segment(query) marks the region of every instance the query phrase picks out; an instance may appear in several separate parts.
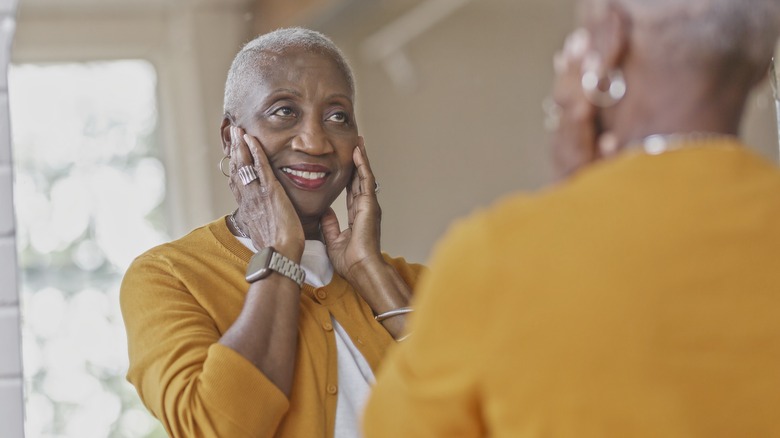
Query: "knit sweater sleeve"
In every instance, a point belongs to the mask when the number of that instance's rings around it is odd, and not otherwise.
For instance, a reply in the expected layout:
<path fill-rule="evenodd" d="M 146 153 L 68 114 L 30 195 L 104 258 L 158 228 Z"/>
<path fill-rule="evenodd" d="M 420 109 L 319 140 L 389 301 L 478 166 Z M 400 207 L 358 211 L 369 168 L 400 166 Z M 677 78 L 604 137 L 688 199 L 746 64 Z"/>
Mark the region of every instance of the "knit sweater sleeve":
<path fill-rule="evenodd" d="M 233 350 L 218 343 L 221 336 L 213 319 L 184 286 L 171 262 L 162 255 L 147 253 L 134 261 L 124 277 L 120 295 L 122 312 L 127 331 L 130 363 L 128 378 L 149 410 L 160 420 L 171 437 L 272 437 L 289 407 L 289 402 L 282 392 L 245 358 Z"/>

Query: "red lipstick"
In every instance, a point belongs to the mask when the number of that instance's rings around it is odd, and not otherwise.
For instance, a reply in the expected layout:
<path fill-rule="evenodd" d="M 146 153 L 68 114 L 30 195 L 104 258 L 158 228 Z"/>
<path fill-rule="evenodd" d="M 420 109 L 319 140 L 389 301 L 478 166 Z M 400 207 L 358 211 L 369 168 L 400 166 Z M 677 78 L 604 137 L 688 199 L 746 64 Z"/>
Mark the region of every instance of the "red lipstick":
<path fill-rule="evenodd" d="M 325 166 L 314 164 L 301 163 L 293 165 L 281 167 L 282 173 L 297 187 L 304 190 L 315 190 L 320 188 L 327 182 L 327 178 L 331 171 Z"/>

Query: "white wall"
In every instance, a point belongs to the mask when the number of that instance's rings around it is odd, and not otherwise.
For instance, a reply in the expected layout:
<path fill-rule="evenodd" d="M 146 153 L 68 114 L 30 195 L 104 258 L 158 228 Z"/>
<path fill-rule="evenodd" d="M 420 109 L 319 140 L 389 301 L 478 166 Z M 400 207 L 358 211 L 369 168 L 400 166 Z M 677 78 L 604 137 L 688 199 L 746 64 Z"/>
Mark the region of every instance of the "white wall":
<path fill-rule="evenodd" d="M 549 179 L 548 153 L 542 122 L 541 102 L 547 94 L 552 76 L 551 57 L 570 26 L 570 10 L 552 2 L 533 1 L 477 0 L 467 4 L 431 27 L 408 44 L 403 51 L 411 65 L 412 75 L 409 87 L 395 83 L 381 62 L 374 62 L 360 51 L 367 38 L 339 30 L 338 22 L 326 28 L 349 53 L 356 69 L 361 130 L 365 136 L 373 166 L 382 184 L 380 200 L 383 208 L 383 247 L 389 252 L 422 262 L 426 260 L 434 244 L 454 220 L 513 191 L 537 188 Z"/>
<path fill-rule="evenodd" d="M 3 438 L 21 438 L 23 434 L 23 386 L 21 363 L 19 302 L 13 203 L 10 127 L 8 103 L 7 69 L 16 21 L 16 0 L 1 0 L 0 5 L 0 422 Z"/>
<path fill-rule="evenodd" d="M 411 67 L 411 89 L 395 84 L 389 71 L 362 52 L 365 42 L 387 25 L 405 18 L 402 12 L 377 10 L 357 16 L 349 10 L 318 25 L 349 54 L 357 75 L 359 124 L 366 141 L 373 168 L 382 184 L 380 199 L 383 210 L 383 248 L 396 255 L 404 255 L 416 261 L 425 261 L 433 246 L 454 220 L 509 193 L 536 189 L 550 181 L 548 137 L 543 128 L 542 101 L 549 93 L 553 77 L 552 58 L 574 24 L 574 0 L 473 0 L 428 28 L 402 49 Z M 769 92 L 766 86 L 750 103 L 743 131 L 748 142 L 774 161 L 778 159 L 777 129 Z M 427 4 L 444 3 L 437 0 L 427 0 Z"/>

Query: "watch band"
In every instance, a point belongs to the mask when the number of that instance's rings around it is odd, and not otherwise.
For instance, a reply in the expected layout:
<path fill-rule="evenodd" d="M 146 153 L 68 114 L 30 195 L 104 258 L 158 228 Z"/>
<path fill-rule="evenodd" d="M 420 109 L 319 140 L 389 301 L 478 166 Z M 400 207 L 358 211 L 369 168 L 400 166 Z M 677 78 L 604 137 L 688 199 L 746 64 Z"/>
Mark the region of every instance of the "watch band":
<path fill-rule="evenodd" d="M 285 276 L 296 282 L 301 287 L 305 278 L 305 273 L 300 265 L 280 254 L 272 247 L 266 247 L 261 249 L 253 255 L 247 267 L 246 276 L 246 280 L 251 283 L 267 277 L 273 271 Z"/>
<path fill-rule="evenodd" d="M 305 273 L 299 264 L 275 251 L 273 253 L 268 267 L 273 270 L 289 278 L 297 283 L 300 288 L 305 280 Z"/>

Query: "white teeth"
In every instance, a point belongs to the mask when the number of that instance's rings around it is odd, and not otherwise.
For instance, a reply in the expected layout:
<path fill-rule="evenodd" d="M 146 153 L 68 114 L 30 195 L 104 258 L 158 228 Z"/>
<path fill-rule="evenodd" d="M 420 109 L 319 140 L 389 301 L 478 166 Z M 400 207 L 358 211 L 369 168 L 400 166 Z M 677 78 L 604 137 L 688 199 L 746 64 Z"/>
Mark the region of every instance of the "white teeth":
<path fill-rule="evenodd" d="M 299 171 L 288 168 L 284 167 L 286 168 L 282 168 L 282 171 L 289 174 L 306 179 L 312 180 L 324 178 L 327 174 L 324 172 L 317 172 Z"/>

